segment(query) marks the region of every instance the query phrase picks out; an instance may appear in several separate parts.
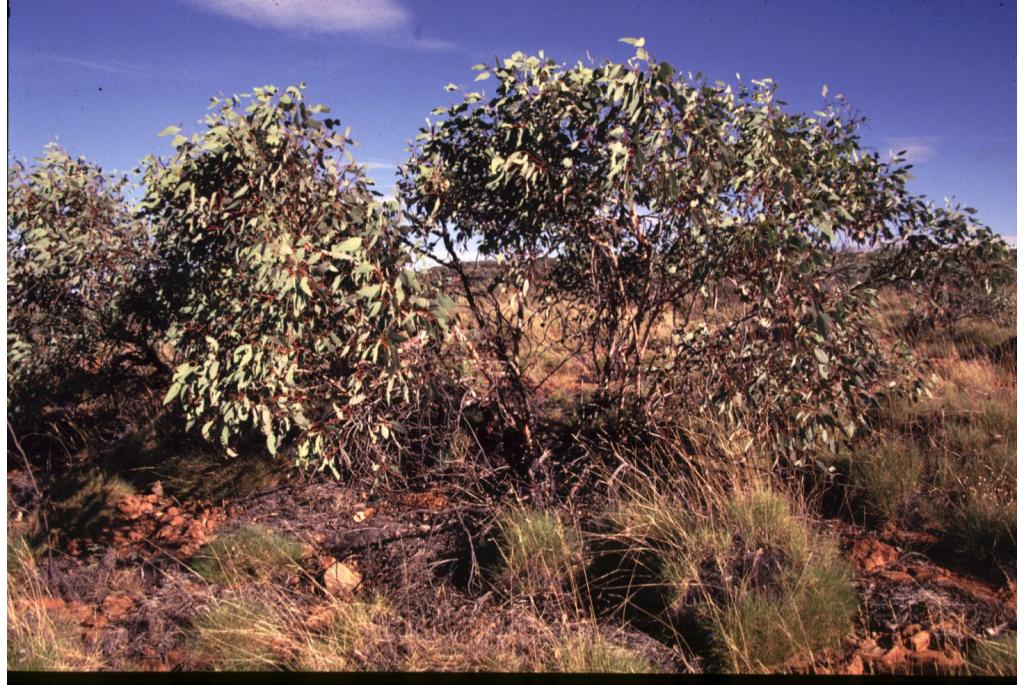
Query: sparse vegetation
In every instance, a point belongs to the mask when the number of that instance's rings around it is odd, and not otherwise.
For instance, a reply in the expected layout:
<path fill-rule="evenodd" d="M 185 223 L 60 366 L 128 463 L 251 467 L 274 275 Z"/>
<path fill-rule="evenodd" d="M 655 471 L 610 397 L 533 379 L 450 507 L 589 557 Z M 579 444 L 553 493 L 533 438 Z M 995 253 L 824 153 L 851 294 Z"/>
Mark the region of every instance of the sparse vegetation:
<path fill-rule="evenodd" d="M 63 602 L 52 595 L 40 576 L 32 551 L 22 538 L 8 545 L 7 632 L 7 649 L 8 669 L 16 671 L 64 671 L 99 670 L 106 665 L 102 652 L 97 645 L 88 645 L 83 641 L 78 621 L 67 610 Z"/>
<path fill-rule="evenodd" d="M 583 566 L 583 548 L 578 532 L 566 525 L 555 515 L 549 512 L 521 510 L 512 510 L 502 515 L 497 524 L 499 539 L 500 568 L 499 579 L 512 593 L 534 597 L 546 592 L 558 593 L 570 582 Z"/>

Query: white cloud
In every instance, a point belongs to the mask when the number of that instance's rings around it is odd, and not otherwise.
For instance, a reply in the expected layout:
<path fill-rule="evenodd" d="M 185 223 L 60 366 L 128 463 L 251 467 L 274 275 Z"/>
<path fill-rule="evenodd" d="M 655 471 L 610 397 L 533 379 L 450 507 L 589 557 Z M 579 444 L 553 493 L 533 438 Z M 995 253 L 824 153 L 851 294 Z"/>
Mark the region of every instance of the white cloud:
<path fill-rule="evenodd" d="M 114 62 L 104 63 L 70 57 L 56 55 L 49 58 L 55 61 L 81 67 L 110 74 L 127 74 L 139 71 L 138 67 L 128 64 Z"/>
<path fill-rule="evenodd" d="M 317 33 L 360 34 L 398 40 L 418 50 L 431 51 L 451 50 L 455 46 L 447 41 L 419 36 L 418 30 L 414 32 L 414 17 L 400 0 L 181 0 L 197 8 L 257 26 L 286 30 Z"/>
<path fill-rule="evenodd" d="M 413 47 L 425 51 L 448 51 L 455 50 L 457 46 L 453 42 L 441 39 L 427 38 L 415 38 L 412 42 Z"/>
<path fill-rule="evenodd" d="M 937 147 L 938 139 L 934 137 L 898 137 L 887 139 L 889 155 L 893 155 L 899 151 L 906 150 L 903 156 L 906 162 L 917 164 L 927 162 L 937 157 L 939 153 Z"/>
<path fill-rule="evenodd" d="M 187 0 L 196 7 L 255 25 L 283 29 L 294 29 L 326 33 L 377 32 L 392 30 L 407 25 L 410 20 L 407 10 L 395 0 Z"/>

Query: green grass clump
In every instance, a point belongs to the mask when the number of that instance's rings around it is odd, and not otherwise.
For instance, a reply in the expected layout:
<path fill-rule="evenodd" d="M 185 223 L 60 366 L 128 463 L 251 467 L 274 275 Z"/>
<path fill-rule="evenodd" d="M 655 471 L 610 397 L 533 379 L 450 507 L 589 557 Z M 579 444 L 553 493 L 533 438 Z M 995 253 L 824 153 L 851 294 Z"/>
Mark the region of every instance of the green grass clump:
<path fill-rule="evenodd" d="M 785 569 L 776 580 L 777 586 L 771 589 L 740 588 L 729 600 L 704 610 L 713 631 L 718 655 L 725 669 L 731 672 L 752 672 L 768 670 L 796 656 L 805 655 L 809 657 L 823 649 L 838 646 L 848 631 L 858 603 L 849 571 L 837 556 L 830 555 L 824 559 L 811 558 Z"/>
<path fill-rule="evenodd" d="M 50 525 L 69 537 L 82 537 L 95 535 L 105 527 L 111 525 L 118 516 L 117 504 L 127 496 L 135 493 L 135 488 L 127 481 L 117 476 L 107 474 L 99 470 L 92 470 L 67 479 L 56 488 Z"/>
<path fill-rule="evenodd" d="M 925 456 L 914 442 L 891 437 L 858 449 L 850 456 L 849 469 L 853 499 L 868 516 L 874 519 L 884 521 L 894 520 L 907 510 L 908 503 L 921 489 L 921 482 L 926 464 Z"/>
<path fill-rule="evenodd" d="M 982 676 L 1015 676 L 1017 671 L 1016 664 L 1016 633 L 1012 632 L 995 639 L 982 641 L 976 644 L 972 653 L 969 666 L 971 675 Z"/>
<path fill-rule="evenodd" d="M 290 568 L 298 569 L 301 558 L 301 546 L 295 541 L 271 529 L 255 526 L 245 526 L 220 535 L 197 553 L 192 563 L 192 569 L 209 583 L 232 585 L 249 581 L 267 581 L 278 571 Z"/>
<path fill-rule="evenodd" d="M 838 646 L 847 632 L 858 605 L 850 571 L 832 542 L 815 533 L 808 522 L 795 514 L 785 496 L 767 489 L 757 489 L 737 495 L 730 503 L 724 523 L 742 547 L 742 557 L 733 552 L 733 559 L 754 560 L 740 567 L 739 578 L 723 601 L 711 603 L 704 608 L 723 667 L 732 672 L 750 672 L 770 669 L 798 655 L 810 655 L 826 648 Z"/>
<path fill-rule="evenodd" d="M 631 649 L 616 645 L 597 635 L 581 634 L 556 647 L 550 667 L 551 671 L 567 673 L 650 673 L 656 671 L 651 663 L 641 654 Z"/>
<path fill-rule="evenodd" d="M 815 532 L 809 521 L 796 514 L 787 496 L 756 484 L 736 491 L 724 489 L 706 497 L 702 508 L 683 498 L 665 494 L 670 489 L 653 487 L 633 491 L 610 515 L 618 539 L 630 541 L 640 554 L 651 549 L 660 558 L 660 575 L 669 595 L 668 605 L 696 620 L 710 636 L 711 646 L 721 670 L 737 672 L 767 671 L 796 656 L 838 646 L 849 629 L 858 604 L 851 573 L 834 543 Z"/>
<path fill-rule="evenodd" d="M 502 515 L 497 522 L 500 562 L 499 579 L 508 585 L 512 593 L 532 596 L 547 592 L 556 592 L 569 580 L 582 565 L 583 553 L 582 541 L 577 531 L 567 526 L 554 514 L 549 512 L 515 509 Z"/>

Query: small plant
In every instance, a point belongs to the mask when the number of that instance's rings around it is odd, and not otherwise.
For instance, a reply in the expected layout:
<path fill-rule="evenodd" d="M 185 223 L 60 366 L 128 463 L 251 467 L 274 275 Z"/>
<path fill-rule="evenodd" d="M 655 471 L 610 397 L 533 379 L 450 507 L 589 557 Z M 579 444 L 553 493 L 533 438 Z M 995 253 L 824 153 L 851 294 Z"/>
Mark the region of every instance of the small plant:
<path fill-rule="evenodd" d="M 926 464 L 925 457 L 914 442 L 895 439 L 883 439 L 879 443 L 861 448 L 851 457 L 849 465 L 854 497 L 871 517 L 884 521 L 894 520 L 906 510 L 908 501 L 921 490 L 921 481 Z"/>
<path fill-rule="evenodd" d="M 556 592 L 579 571 L 582 565 L 583 553 L 581 538 L 576 531 L 563 523 L 558 516 L 551 512 L 516 509 L 504 514 L 497 523 L 499 552 L 501 559 L 499 577 L 514 594 L 524 594 L 532 597 L 544 593 Z"/>
<path fill-rule="evenodd" d="M 193 570 L 209 583 L 234 585 L 252 580 L 265 582 L 278 572 L 285 569 L 300 570 L 301 548 L 297 542 L 271 529 L 254 526 L 247 526 L 220 535 L 197 553 L 192 563 Z"/>
<path fill-rule="evenodd" d="M 574 636 L 555 648 L 550 670 L 566 673 L 651 673 L 655 670 L 651 663 L 641 654 L 631 649 L 614 644 L 599 635 L 584 634 Z"/>
<path fill-rule="evenodd" d="M 1017 665 L 1016 646 L 1017 636 L 1016 632 L 1010 632 L 998 638 L 980 641 L 975 644 L 970 660 L 970 674 L 978 676 L 1015 676 L 1017 672 Z"/>
<path fill-rule="evenodd" d="M 290 646 L 273 607 L 258 603 L 234 598 L 219 601 L 196 618 L 192 627 L 191 650 L 199 663 L 215 670 L 238 671 L 282 670 L 291 657 Z"/>
<path fill-rule="evenodd" d="M 97 469 L 91 469 L 78 475 L 67 478 L 56 487 L 53 505 L 54 512 L 50 524 L 69 537 L 89 536 L 94 535 L 113 522 L 119 514 L 116 505 L 127 496 L 135 493 L 135 487 L 119 476 L 107 474 Z"/>

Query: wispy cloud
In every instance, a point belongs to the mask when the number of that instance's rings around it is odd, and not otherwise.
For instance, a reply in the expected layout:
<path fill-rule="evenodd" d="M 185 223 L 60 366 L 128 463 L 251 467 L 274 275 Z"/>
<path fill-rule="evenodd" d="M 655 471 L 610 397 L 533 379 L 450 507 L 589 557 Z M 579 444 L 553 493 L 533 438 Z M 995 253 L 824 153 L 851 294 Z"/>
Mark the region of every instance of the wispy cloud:
<path fill-rule="evenodd" d="M 410 45 L 416 49 L 424 51 L 434 51 L 443 52 L 452 51 L 457 49 L 457 45 L 453 42 L 441 39 L 415 37 Z"/>
<path fill-rule="evenodd" d="M 939 139 L 935 137 L 922 137 L 891 137 L 886 139 L 890 155 L 906 150 L 903 156 L 907 162 L 918 164 L 930 161 L 938 156 L 939 152 L 938 147 Z"/>
<path fill-rule="evenodd" d="M 125 74 L 138 73 L 141 69 L 134 65 L 117 62 L 98 62 L 71 57 L 57 55 L 48 57 L 49 60 L 111 74 Z"/>
<path fill-rule="evenodd" d="M 454 44 L 444 40 L 420 36 L 412 14 L 400 0 L 180 0 L 199 9 L 258 26 L 282 30 L 315 33 L 360 34 L 368 37 L 389 39 L 423 51 L 444 51 L 454 49 Z"/>

